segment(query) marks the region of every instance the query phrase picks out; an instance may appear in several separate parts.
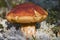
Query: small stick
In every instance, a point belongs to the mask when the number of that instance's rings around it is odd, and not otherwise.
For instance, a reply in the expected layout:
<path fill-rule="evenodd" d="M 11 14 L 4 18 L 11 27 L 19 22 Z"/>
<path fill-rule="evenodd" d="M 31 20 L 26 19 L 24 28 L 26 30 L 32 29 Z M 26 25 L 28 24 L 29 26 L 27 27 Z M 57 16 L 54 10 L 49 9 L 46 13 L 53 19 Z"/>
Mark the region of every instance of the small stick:
<path fill-rule="evenodd" d="M 10 11 L 12 8 L 12 7 L 9 2 L 8 0 L 5 0 L 6 3 Z"/>

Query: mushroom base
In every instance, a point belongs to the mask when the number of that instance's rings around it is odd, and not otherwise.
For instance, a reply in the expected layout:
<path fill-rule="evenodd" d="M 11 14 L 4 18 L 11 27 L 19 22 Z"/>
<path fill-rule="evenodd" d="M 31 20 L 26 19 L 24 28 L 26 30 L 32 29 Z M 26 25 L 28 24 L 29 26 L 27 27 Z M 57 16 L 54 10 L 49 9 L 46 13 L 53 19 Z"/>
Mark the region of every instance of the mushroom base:
<path fill-rule="evenodd" d="M 35 24 L 34 23 L 32 24 L 22 24 L 21 29 L 21 30 L 25 35 L 27 38 L 34 36 L 35 36 L 36 32 Z"/>

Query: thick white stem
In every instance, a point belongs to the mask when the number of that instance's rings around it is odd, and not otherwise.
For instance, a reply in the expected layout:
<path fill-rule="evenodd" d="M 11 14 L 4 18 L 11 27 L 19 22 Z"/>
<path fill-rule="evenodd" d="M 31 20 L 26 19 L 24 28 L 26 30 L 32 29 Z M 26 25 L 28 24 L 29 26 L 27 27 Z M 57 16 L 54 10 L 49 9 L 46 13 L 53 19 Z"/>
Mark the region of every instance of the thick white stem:
<path fill-rule="evenodd" d="M 27 37 L 32 37 L 32 35 L 35 36 L 36 30 L 34 23 L 33 26 L 31 23 L 30 25 L 26 24 L 28 25 L 23 25 L 21 26 L 21 30 L 26 36 Z"/>

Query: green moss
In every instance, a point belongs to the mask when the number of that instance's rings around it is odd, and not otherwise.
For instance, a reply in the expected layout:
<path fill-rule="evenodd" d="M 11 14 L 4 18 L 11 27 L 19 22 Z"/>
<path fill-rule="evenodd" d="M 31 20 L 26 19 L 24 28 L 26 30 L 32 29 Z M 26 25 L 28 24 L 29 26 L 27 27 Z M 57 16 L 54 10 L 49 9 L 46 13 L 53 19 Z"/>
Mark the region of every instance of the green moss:
<path fill-rule="evenodd" d="M 3 28 L 3 26 L 4 25 L 0 24 L 0 28 Z"/>
<path fill-rule="evenodd" d="M 0 0 L 0 7 L 6 7 L 7 6 L 5 0 Z"/>
<path fill-rule="evenodd" d="M 56 26 L 51 29 L 54 31 L 59 31 L 60 30 L 60 26 Z"/>
<path fill-rule="evenodd" d="M 35 36 L 34 38 L 33 34 L 32 37 L 33 39 L 31 40 L 37 40 Z"/>
<path fill-rule="evenodd" d="M 60 33 L 60 26 L 56 26 L 52 28 L 52 30 L 55 34 L 57 38 L 58 37 L 57 33 L 58 34 L 59 31 Z"/>

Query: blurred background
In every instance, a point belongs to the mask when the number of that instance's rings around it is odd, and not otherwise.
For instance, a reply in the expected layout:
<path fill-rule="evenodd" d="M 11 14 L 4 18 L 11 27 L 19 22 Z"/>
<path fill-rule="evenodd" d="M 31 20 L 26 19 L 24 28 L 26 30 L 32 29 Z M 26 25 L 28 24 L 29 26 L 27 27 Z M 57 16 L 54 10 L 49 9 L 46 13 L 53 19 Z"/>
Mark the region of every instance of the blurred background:
<path fill-rule="evenodd" d="M 54 24 L 55 25 L 52 29 L 51 27 L 52 31 L 57 35 L 55 36 L 59 35 L 57 34 L 58 32 L 60 36 L 60 0 L 0 0 L 0 21 L 1 23 L 3 19 L 4 21 L 5 19 L 5 17 L 8 12 L 17 5 L 22 4 L 20 3 L 30 2 L 34 3 L 40 6 L 45 9 L 48 13 L 48 16 L 46 20 L 45 19 L 46 25 L 48 22 L 48 28 L 49 26 Z M 3 28 L 2 24 L 4 23 L 1 24 L 0 22 L 0 28 L 0 29 Z"/>

